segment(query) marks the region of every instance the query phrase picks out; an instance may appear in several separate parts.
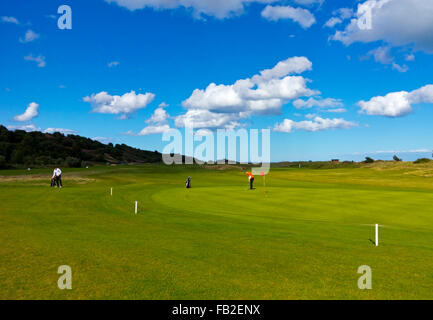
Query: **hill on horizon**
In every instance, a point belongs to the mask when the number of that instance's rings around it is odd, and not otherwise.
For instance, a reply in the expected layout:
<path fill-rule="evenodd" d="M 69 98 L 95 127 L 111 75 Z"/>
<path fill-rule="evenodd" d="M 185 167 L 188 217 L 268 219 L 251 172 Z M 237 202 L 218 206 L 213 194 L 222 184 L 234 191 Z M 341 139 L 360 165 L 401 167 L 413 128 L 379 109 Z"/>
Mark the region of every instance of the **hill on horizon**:
<path fill-rule="evenodd" d="M 70 134 L 66 135 L 58 132 L 51 134 L 37 131 L 31 132 L 20 130 L 11 131 L 0 124 L 0 168 L 4 168 L 28 166 L 42 166 L 55 165 L 71 167 L 78 167 L 101 163 L 119 164 L 126 163 L 157 163 L 162 162 L 162 154 L 157 151 L 148 151 L 135 148 L 122 144 L 107 144 L 77 135 Z"/>

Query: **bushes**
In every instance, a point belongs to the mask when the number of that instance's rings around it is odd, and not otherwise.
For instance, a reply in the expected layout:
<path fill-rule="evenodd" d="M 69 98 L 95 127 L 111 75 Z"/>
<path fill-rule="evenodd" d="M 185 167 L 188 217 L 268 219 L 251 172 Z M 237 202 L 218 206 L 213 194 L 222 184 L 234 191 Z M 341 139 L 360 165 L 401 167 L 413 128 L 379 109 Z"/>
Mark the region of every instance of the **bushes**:
<path fill-rule="evenodd" d="M 65 163 L 68 167 L 79 168 L 81 167 L 81 160 L 79 158 L 71 157 L 67 157 Z"/>
<path fill-rule="evenodd" d="M 375 160 L 369 157 L 365 157 L 365 159 L 364 163 L 374 163 L 375 161 Z"/>
<path fill-rule="evenodd" d="M 6 168 L 7 166 L 7 164 L 5 156 L 1 155 L 0 156 L 0 168 Z"/>
<path fill-rule="evenodd" d="M 414 164 L 419 164 L 432 162 L 430 161 L 433 161 L 427 158 L 419 158 L 421 159 L 416 159 L 418 160 L 414 161 Z"/>

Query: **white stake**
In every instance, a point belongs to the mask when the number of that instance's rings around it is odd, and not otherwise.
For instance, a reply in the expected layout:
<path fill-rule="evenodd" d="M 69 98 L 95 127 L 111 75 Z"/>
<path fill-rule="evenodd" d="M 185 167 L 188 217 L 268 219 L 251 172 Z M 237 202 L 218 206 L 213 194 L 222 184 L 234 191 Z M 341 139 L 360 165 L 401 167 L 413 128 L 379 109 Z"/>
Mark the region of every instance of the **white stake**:
<path fill-rule="evenodd" d="M 377 247 L 379 243 L 378 240 L 379 242 L 378 235 L 378 229 L 379 225 L 377 223 L 375 226 L 375 244 Z"/>
<path fill-rule="evenodd" d="M 110 193 L 111 197 L 113 194 L 113 188 L 111 188 Z"/>
<path fill-rule="evenodd" d="M 135 214 L 137 214 L 138 207 L 138 203 L 136 200 L 135 202 Z"/>

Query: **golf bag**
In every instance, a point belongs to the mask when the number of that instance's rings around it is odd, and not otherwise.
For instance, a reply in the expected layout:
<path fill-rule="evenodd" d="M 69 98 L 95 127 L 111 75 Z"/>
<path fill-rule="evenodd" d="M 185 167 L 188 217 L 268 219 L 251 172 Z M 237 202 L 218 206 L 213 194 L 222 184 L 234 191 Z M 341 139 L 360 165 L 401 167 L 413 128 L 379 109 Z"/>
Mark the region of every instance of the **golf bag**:
<path fill-rule="evenodd" d="M 189 176 L 186 181 L 185 183 L 185 187 L 187 188 L 191 188 L 191 177 Z"/>
<path fill-rule="evenodd" d="M 54 187 L 55 185 L 55 178 L 51 178 L 51 185 L 49 186 Z"/>

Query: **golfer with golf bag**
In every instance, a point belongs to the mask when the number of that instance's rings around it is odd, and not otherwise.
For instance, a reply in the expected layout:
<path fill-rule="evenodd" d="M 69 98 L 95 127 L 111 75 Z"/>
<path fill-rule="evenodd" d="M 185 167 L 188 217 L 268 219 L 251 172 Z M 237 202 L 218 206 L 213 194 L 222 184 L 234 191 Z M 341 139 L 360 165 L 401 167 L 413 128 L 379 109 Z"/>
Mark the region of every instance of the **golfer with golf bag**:
<path fill-rule="evenodd" d="M 51 180 L 51 187 L 55 187 L 54 186 L 58 188 L 62 188 L 62 180 L 61 178 L 62 172 L 59 168 L 55 168 L 53 172 L 53 174 Z"/>

